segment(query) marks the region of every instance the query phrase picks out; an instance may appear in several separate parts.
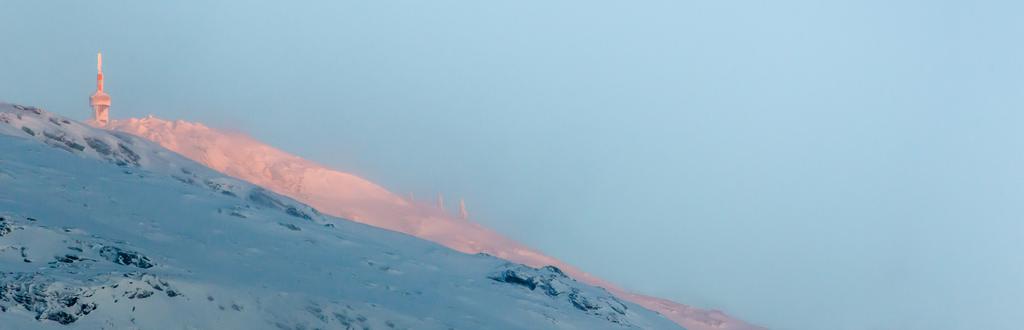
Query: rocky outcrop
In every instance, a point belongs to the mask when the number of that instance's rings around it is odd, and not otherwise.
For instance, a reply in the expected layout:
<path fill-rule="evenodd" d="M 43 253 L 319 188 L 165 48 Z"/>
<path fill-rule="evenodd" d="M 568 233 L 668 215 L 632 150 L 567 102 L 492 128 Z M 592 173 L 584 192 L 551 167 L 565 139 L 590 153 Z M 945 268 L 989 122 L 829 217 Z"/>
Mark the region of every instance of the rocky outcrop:
<path fill-rule="evenodd" d="M 18 228 L 13 224 L 13 223 L 9 221 L 4 217 L 0 216 L 0 237 L 4 236 L 11 233 L 13 231 Z"/>
<path fill-rule="evenodd" d="M 106 259 L 120 265 L 132 266 L 144 269 L 152 268 L 154 265 L 151 260 L 147 257 L 137 252 L 126 250 L 113 246 L 105 246 L 99 249 L 99 254 Z"/>
<path fill-rule="evenodd" d="M 97 305 L 92 302 L 84 302 L 85 298 L 92 297 L 94 290 L 80 287 L 70 287 L 65 284 L 55 284 L 53 279 L 43 275 L 28 273 L 0 273 L 0 309 L 5 311 L 9 308 L 18 307 L 34 313 L 37 320 L 48 320 L 64 324 L 72 323 L 96 309 Z"/>
<path fill-rule="evenodd" d="M 626 326 L 633 326 L 624 318 L 628 311 L 627 305 L 605 290 L 582 285 L 573 279 L 567 276 L 558 268 L 554 266 L 546 266 L 539 268 L 533 268 L 518 264 L 509 263 L 504 265 L 496 272 L 487 277 L 495 281 L 519 286 L 545 295 L 554 299 L 567 302 L 580 311 L 593 315 L 602 317 L 614 323 Z"/>

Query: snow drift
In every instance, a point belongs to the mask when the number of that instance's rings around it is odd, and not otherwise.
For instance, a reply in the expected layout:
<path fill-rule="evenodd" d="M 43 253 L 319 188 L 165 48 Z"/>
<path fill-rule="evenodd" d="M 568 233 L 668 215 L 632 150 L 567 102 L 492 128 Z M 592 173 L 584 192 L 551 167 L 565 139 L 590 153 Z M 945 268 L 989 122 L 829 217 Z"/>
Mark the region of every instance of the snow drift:
<path fill-rule="evenodd" d="M 584 282 L 606 288 L 617 296 L 661 313 L 679 324 L 691 329 L 759 329 L 715 310 L 704 310 L 662 299 L 631 293 L 564 263 L 507 238 L 476 223 L 453 217 L 432 204 L 413 201 L 399 196 L 378 185 L 351 174 L 333 170 L 269 146 L 242 134 L 220 131 L 200 124 L 183 121 L 168 121 L 150 116 L 145 118 L 112 121 L 107 128 L 143 137 L 225 174 L 251 182 L 283 195 L 289 196 L 329 214 L 423 238 L 465 253 L 486 253 L 503 259 L 536 267 L 554 265 Z"/>

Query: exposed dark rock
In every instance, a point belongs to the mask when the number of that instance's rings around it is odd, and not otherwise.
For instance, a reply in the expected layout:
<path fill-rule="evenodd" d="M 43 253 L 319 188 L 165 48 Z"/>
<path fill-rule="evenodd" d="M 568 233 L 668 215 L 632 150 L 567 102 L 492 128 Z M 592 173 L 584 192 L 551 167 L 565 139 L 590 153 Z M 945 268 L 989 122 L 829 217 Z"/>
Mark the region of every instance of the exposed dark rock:
<path fill-rule="evenodd" d="M 285 211 L 285 214 L 307 220 L 311 220 L 314 218 L 304 211 L 290 204 L 286 203 L 275 196 L 271 193 L 262 188 L 255 188 L 249 194 L 248 199 L 258 206 L 268 207 Z M 315 209 L 310 209 L 312 213 L 317 215 L 319 214 Z"/>
<path fill-rule="evenodd" d="M 0 305 L 3 311 L 7 311 L 7 305 L 12 304 L 35 314 L 35 319 L 54 321 L 65 325 L 73 323 L 81 317 L 87 315 L 97 307 L 95 303 L 83 303 L 81 298 L 91 296 L 93 292 L 91 289 L 64 285 L 53 285 L 53 279 L 34 273 L 0 273 Z"/>
<path fill-rule="evenodd" d="M 559 269 L 553 266 L 548 266 L 538 269 L 522 266 L 518 267 L 509 267 L 488 277 L 496 281 L 525 286 L 531 290 L 540 289 L 546 294 L 550 296 L 557 296 L 566 292 L 568 286 L 565 282 L 571 281 L 576 282 L 569 278 Z"/>
<path fill-rule="evenodd" d="M 565 275 L 561 270 L 553 266 L 547 266 L 537 269 L 521 265 L 508 263 L 502 266 L 501 270 L 487 277 L 495 281 L 521 286 L 532 291 L 542 292 L 547 296 L 558 299 L 564 299 L 575 308 L 588 314 L 602 317 L 610 322 L 624 324 L 627 307 L 617 298 L 602 289 L 585 289 L 574 280 Z"/>
<path fill-rule="evenodd" d="M 125 144 L 118 143 L 118 145 L 120 152 L 115 163 L 120 166 L 124 166 L 128 165 L 139 166 L 140 156 L 129 148 L 124 145 Z"/>
<path fill-rule="evenodd" d="M 21 127 L 23 131 L 33 136 L 37 135 L 36 134 L 32 129 L 24 126 Z"/>
<path fill-rule="evenodd" d="M 171 175 L 171 177 L 183 183 L 189 184 L 190 185 L 194 185 L 196 184 L 195 180 L 191 177 L 186 177 L 175 175 Z"/>
<path fill-rule="evenodd" d="M 531 290 L 535 290 L 538 284 L 535 278 L 528 275 L 518 273 L 514 270 L 509 269 L 502 272 L 496 275 L 489 276 L 490 279 L 501 282 L 519 285 L 527 287 Z"/>
<path fill-rule="evenodd" d="M 13 223 L 8 222 L 5 218 L 1 217 L 0 218 L 0 237 L 2 237 L 12 232 L 16 229 L 19 229 L 12 224 Z"/>
<path fill-rule="evenodd" d="M 100 249 L 99 254 L 109 261 L 122 265 L 133 266 L 145 269 L 153 267 L 154 265 L 149 258 L 137 252 L 124 250 L 120 248 L 112 246 L 105 246 Z"/>
<path fill-rule="evenodd" d="M 117 143 L 116 149 L 109 143 L 100 139 L 92 137 L 84 137 L 85 141 L 88 146 L 99 154 L 104 156 L 110 161 L 119 166 L 140 166 L 139 162 L 142 157 L 122 143 Z M 66 144 L 70 147 L 81 151 L 85 149 L 72 141 L 73 144 Z M 131 145 L 130 140 L 115 134 L 115 136 Z"/>
<path fill-rule="evenodd" d="M 248 199 L 258 205 L 263 206 L 271 207 L 280 209 L 285 207 L 285 204 L 277 199 L 271 195 L 265 190 L 261 188 L 255 188 L 249 193 Z"/>
<path fill-rule="evenodd" d="M 364 315 L 356 314 L 354 317 L 350 315 L 348 311 L 343 309 L 336 312 L 333 312 L 332 315 L 345 329 L 369 329 L 369 325 L 367 323 L 368 319 Z"/>
<path fill-rule="evenodd" d="M 32 106 L 26 106 L 14 104 L 12 106 L 16 109 L 31 112 L 40 115 L 43 113 L 43 110 L 39 108 Z"/>
<path fill-rule="evenodd" d="M 289 207 L 285 210 L 288 215 L 289 215 L 297 217 L 308 220 L 312 220 L 312 217 L 294 207 Z"/>
<path fill-rule="evenodd" d="M 44 131 L 43 134 L 48 140 L 47 143 L 59 147 L 68 151 L 76 150 L 79 151 L 84 151 L 85 147 L 72 139 L 66 137 L 63 132 L 53 133 L 48 131 Z"/>
<path fill-rule="evenodd" d="M 65 325 L 70 324 L 76 321 L 78 319 L 75 316 L 63 311 L 59 311 L 47 314 L 45 318 L 49 320 L 55 321 L 61 324 Z"/>
<path fill-rule="evenodd" d="M 204 182 L 206 186 L 215 191 L 217 191 L 222 194 L 234 197 L 238 196 L 231 190 L 232 186 L 222 183 L 216 182 L 209 180 L 205 180 Z"/>
<path fill-rule="evenodd" d="M 74 141 L 68 140 L 64 141 L 67 146 L 73 149 L 80 151 L 84 151 L 85 148 L 86 147 Z"/>
<path fill-rule="evenodd" d="M 163 292 L 169 297 L 175 297 L 182 296 L 181 292 L 173 288 L 170 283 L 154 275 L 146 273 L 134 272 L 123 274 L 124 277 L 139 281 L 149 286 L 153 291 L 137 288 L 132 292 L 126 291 L 125 293 L 129 299 L 137 299 L 146 298 L 156 293 L 155 291 Z"/>
<path fill-rule="evenodd" d="M 102 155 L 109 156 L 112 154 L 112 150 L 109 144 L 99 139 L 94 138 L 90 137 L 86 137 L 85 140 L 87 145 L 98 153 Z"/>
<path fill-rule="evenodd" d="M 68 307 L 73 306 L 78 302 L 79 298 L 76 296 L 69 296 L 62 299 L 61 298 L 61 302 L 64 306 Z"/>
<path fill-rule="evenodd" d="M 87 315 L 97 308 L 97 305 L 94 303 L 88 303 L 86 304 L 81 304 L 79 309 L 82 314 L 83 315 Z"/>
<path fill-rule="evenodd" d="M 595 310 L 600 308 L 599 306 L 592 302 L 584 295 L 580 294 L 579 290 L 574 288 L 568 295 L 569 301 L 578 309 L 586 311 Z"/>
<path fill-rule="evenodd" d="M 73 255 L 66 255 L 62 256 L 55 256 L 56 261 L 63 263 L 73 263 L 82 259 L 77 256 Z"/>
<path fill-rule="evenodd" d="M 134 291 L 126 292 L 125 295 L 128 299 L 142 299 L 147 298 L 153 295 L 154 292 L 149 290 L 137 288 Z"/>
<path fill-rule="evenodd" d="M 548 271 L 557 275 L 564 276 L 566 276 L 563 271 L 562 271 L 557 267 L 552 265 L 542 266 L 541 270 Z"/>
<path fill-rule="evenodd" d="M 278 224 L 284 227 L 294 231 L 300 231 L 301 229 L 297 226 L 293 224 L 280 222 Z"/>

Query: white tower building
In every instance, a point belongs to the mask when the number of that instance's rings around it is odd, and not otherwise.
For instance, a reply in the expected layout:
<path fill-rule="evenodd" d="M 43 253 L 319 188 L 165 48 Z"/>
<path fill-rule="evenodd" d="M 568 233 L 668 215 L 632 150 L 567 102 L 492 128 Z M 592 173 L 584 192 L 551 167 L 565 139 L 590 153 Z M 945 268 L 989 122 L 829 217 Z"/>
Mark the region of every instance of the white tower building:
<path fill-rule="evenodd" d="M 110 96 L 104 92 L 104 80 L 102 70 L 102 57 L 101 53 L 97 53 L 97 90 L 90 98 L 90 106 L 92 107 L 94 114 L 93 120 L 96 125 L 100 126 L 104 126 L 109 122 L 108 115 L 109 109 L 111 102 Z"/>

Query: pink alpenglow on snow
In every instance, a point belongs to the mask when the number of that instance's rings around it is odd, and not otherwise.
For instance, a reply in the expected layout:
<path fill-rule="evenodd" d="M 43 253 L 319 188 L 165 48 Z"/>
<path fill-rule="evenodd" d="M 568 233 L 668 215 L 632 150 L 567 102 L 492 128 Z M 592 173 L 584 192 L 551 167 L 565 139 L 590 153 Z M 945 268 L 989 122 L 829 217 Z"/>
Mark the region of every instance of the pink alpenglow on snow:
<path fill-rule="evenodd" d="M 308 204 L 325 213 L 370 225 L 404 233 L 432 241 L 465 253 L 486 253 L 508 260 L 536 267 L 555 265 L 580 281 L 603 287 L 618 296 L 660 313 L 688 329 L 697 330 L 723 329 L 732 330 L 760 328 L 730 317 L 718 311 L 699 309 L 663 299 L 631 293 L 505 237 L 474 222 L 465 221 L 468 217 L 464 202 L 460 200 L 459 216 L 452 216 L 443 209 L 443 197 L 439 196 L 438 205 L 423 203 L 399 196 L 376 184 L 351 174 L 331 169 L 271 147 L 243 134 L 223 132 L 200 124 L 183 121 L 168 121 L 150 116 L 142 119 L 113 120 L 106 127 L 144 137 L 222 173 L 245 180 Z"/>

